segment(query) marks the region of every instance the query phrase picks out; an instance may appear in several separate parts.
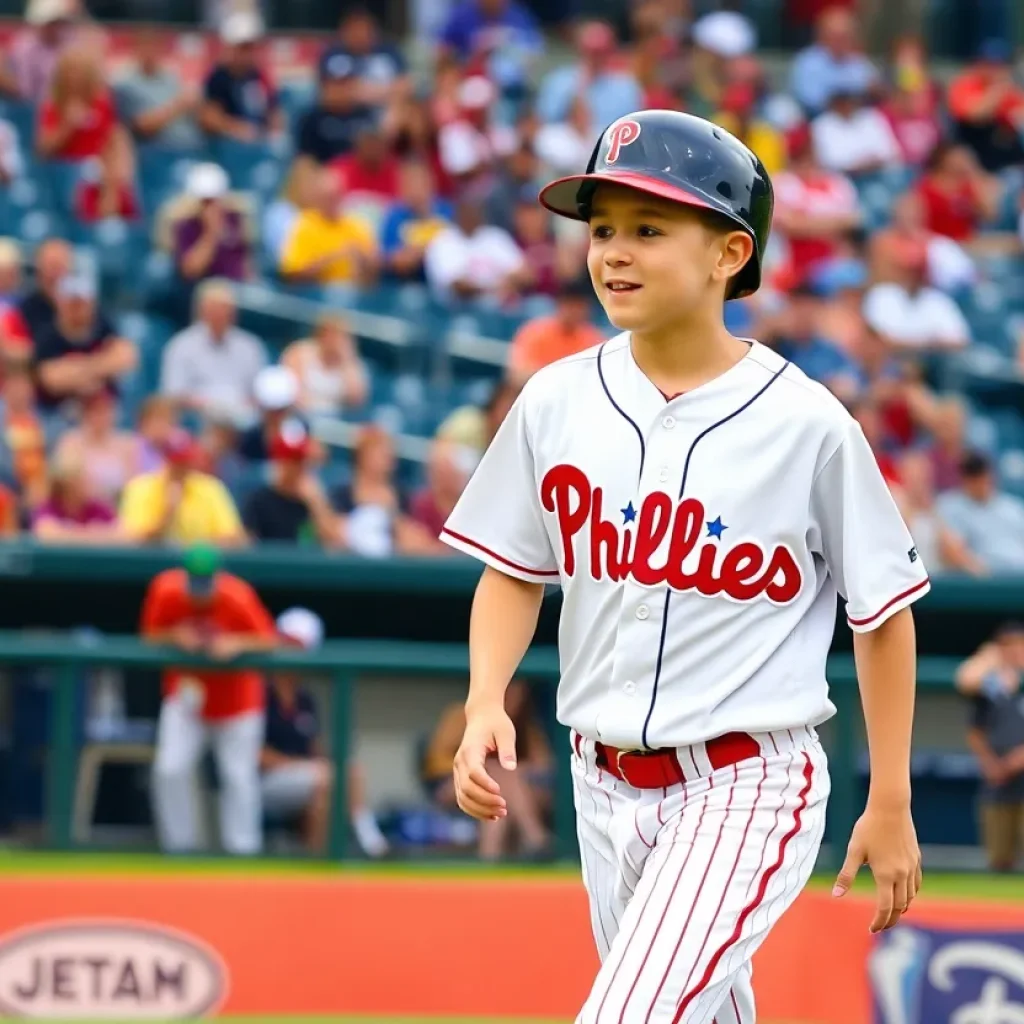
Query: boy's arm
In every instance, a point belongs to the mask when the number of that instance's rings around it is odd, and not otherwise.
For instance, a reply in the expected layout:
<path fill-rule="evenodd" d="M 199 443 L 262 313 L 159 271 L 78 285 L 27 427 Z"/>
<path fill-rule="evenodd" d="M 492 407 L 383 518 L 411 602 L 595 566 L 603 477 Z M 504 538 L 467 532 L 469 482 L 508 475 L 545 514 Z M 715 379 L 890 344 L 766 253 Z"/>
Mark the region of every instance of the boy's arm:
<path fill-rule="evenodd" d="M 476 818 L 492 819 L 506 815 L 506 806 L 498 785 L 486 771 L 485 762 L 489 754 L 497 754 L 503 768 L 514 769 L 516 765 L 516 729 L 505 711 L 504 699 L 507 688 L 534 635 L 544 592 L 544 585 L 512 578 L 488 566 L 484 570 L 476 590 L 470 619 L 470 685 L 466 708 L 466 727 L 454 766 L 456 795 L 461 809 Z"/>
<path fill-rule="evenodd" d="M 869 863 L 877 885 L 877 908 L 869 929 L 874 933 L 895 925 L 914 899 L 921 884 L 920 853 L 910 810 L 910 758 L 916 679 L 915 629 L 911 609 L 903 608 L 876 629 L 854 636 L 854 650 L 866 728 L 870 765 L 870 780 L 866 808 L 851 837 L 846 857 L 832 894 L 840 896 L 851 887 L 856 873 L 864 863 Z"/>
<path fill-rule="evenodd" d="M 851 835 L 846 858 L 832 893 L 839 897 L 849 890 L 860 867 L 867 862 L 875 878 L 878 905 L 870 927 L 873 933 L 895 925 L 920 887 L 920 855 L 910 811 L 910 753 L 916 679 L 915 631 L 910 605 L 929 591 L 930 583 L 917 549 L 859 425 L 849 418 L 833 438 L 834 448 L 823 450 L 812 490 L 813 521 L 820 534 L 820 546 L 831 576 L 846 604 L 847 620 L 853 632 L 856 665 L 867 732 L 870 762 L 870 784 L 867 804 Z M 839 728 L 853 728 L 853 723 L 842 723 Z"/>
<path fill-rule="evenodd" d="M 483 561 L 486 566 L 475 593 L 470 626 L 470 685 L 466 708 L 466 727 L 453 769 L 459 805 L 468 815 L 487 820 L 506 813 L 498 785 L 484 769 L 488 754 L 497 752 L 504 770 L 515 768 L 515 730 L 504 709 L 504 693 L 535 632 L 545 584 L 559 579 L 558 565 L 546 527 L 538 489 L 538 467 L 528 410 L 534 377 L 513 404 L 442 530 L 440 539 L 455 549 Z"/>

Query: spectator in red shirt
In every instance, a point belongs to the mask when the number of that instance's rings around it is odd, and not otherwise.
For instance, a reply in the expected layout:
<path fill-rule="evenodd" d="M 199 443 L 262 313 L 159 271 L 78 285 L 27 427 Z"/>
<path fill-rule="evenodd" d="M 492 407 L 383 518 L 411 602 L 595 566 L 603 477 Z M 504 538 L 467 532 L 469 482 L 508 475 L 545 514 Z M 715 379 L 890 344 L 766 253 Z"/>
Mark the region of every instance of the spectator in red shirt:
<path fill-rule="evenodd" d="M 22 289 L 21 252 L 17 243 L 12 239 L 0 238 L 0 359 L 26 360 L 32 355 L 32 341 L 30 332 L 18 306 Z"/>
<path fill-rule="evenodd" d="M 50 476 L 50 496 L 32 514 L 32 532 L 39 541 L 60 544 L 90 544 L 103 546 L 113 544 L 125 538 L 119 528 L 115 511 L 111 505 L 99 499 L 90 488 L 83 459 L 74 452 L 64 452 L 55 458 Z"/>
<path fill-rule="evenodd" d="M 200 833 L 193 778 L 208 737 L 212 740 L 220 782 L 220 823 L 222 844 L 229 853 L 257 854 L 262 848 L 259 762 L 264 732 L 265 693 L 262 673 L 253 669 L 216 669 L 171 667 L 165 672 L 153 775 L 155 816 L 162 849 L 181 853 L 197 849 Z M 221 570 L 217 550 L 201 545 L 189 550 L 183 567 L 160 572 L 149 584 L 142 609 L 141 634 L 147 642 L 171 647 L 188 655 L 201 655 L 228 663 L 244 653 L 272 650 L 279 643 L 274 620 L 252 587 L 241 579 Z"/>
<path fill-rule="evenodd" d="M 959 144 L 943 142 L 931 154 L 919 186 L 919 191 L 925 206 L 925 222 L 930 231 L 962 243 L 971 242 L 985 222 L 994 219 L 998 212 L 1001 190 L 1000 183 L 983 170 L 971 150 Z"/>
<path fill-rule="evenodd" d="M 130 218 L 139 216 L 134 194 L 135 161 L 130 134 L 118 122 L 113 98 L 103 79 L 103 72 L 98 53 L 90 48 L 68 49 L 58 60 L 48 97 L 41 106 L 37 146 L 40 157 L 84 165 L 85 174 L 71 200 L 79 217 L 87 221 L 116 216 Z"/>
<path fill-rule="evenodd" d="M 900 482 L 898 463 L 890 448 L 891 440 L 886 436 L 885 425 L 877 401 L 871 397 L 862 397 L 855 402 L 849 410 L 859 424 L 868 443 L 871 448 L 882 475 L 890 488 L 898 486 Z"/>
<path fill-rule="evenodd" d="M 1024 161 L 1024 149 L 1020 136 L 1024 123 L 1024 91 L 1014 82 L 1012 46 L 1002 39 L 991 39 L 981 45 L 977 60 L 953 81 L 948 96 L 950 114 L 956 125 L 958 139 L 974 151 L 982 167 L 989 171 L 996 171 Z"/>
<path fill-rule="evenodd" d="M 108 147 L 100 157 L 84 162 L 82 172 L 74 200 L 74 206 L 77 218 L 84 223 L 91 223 L 110 218 L 120 218 L 126 220 L 139 220 L 140 210 L 134 187 L 135 169 L 134 154 L 130 149 L 126 154 L 122 154 L 119 146 Z"/>
<path fill-rule="evenodd" d="M 400 163 L 390 150 L 388 142 L 384 135 L 373 127 L 367 127 L 357 131 L 354 151 L 331 162 L 329 166 L 337 173 L 343 198 L 342 205 L 345 211 L 358 214 L 376 224 L 380 222 L 389 207 L 398 202 L 400 195 Z"/>
<path fill-rule="evenodd" d="M 852 183 L 842 173 L 825 170 L 817 162 L 809 129 L 801 128 L 790 139 L 790 167 L 775 179 L 775 228 L 788 241 L 790 262 L 789 270 L 794 280 L 803 280 L 815 269 L 837 256 L 844 238 L 862 222 L 857 193 Z"/>
<path fill-rule="evenodd" d="M 909 166 L 921 168 L 942 138 L 942 129 L 928 84 L 898 80 L 881 107 L 882 112 L 889 124 L 903 160 Z"/>
<path fill-rule="evenodd" d="M 0 537 L 8 539 L 17 536 L 20 531 L 19 515 L 17 498 L 13 491 L 4 485 L 0 485 Z"/>
<path fill-rule="evenodd" d="M 48 95 L 41 105 L 37 141 L 37 148 L 41 157 L 77 162 L 101 156 L 117 135 L 118 126 L 113 98 L 105 83 L 98 57 L 92 50 L 76 48 L 63 53 L 58 61 Z"/>

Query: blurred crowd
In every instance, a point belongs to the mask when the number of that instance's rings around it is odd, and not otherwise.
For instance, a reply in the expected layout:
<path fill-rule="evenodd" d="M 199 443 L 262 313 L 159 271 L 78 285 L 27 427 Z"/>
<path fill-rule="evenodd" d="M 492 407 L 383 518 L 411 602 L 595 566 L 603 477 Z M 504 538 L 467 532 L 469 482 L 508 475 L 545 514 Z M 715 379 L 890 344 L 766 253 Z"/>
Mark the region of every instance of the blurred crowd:
<path fill-rule="evenodd" d="M 374 557 L 444 554 L 436 534 L 474 466 L 530 373 L 609 336 L 584 275 L 587 227 L 548 217 L 535 200 L 540 183 L 584 167 L 596 137 L 609 122 L 639 107 L 670 107 L 712 118 L 749 144 L 774 176 L 778 203 L 762 291 L 726 309 L 730 328 L 774 347 L 841 397 L 867 434 L 930 569 L 974 575 L 1024 571 L 1023 473 L 1010 480 L 1001 459 L 1007 445 L 1024 460 L 1024 347 L 1012 332 L 1003 344 L 978 335 L 975 298 L 986 285 L 1011 293 L 1024 265 L 1024 98 L 1011 45 L 1002 37 L 981 40 L 970 63 L 940 82 L 920 38 L 904 37 L 877 60 L 866 53 L 854 4 L 816 5 L 811 39 L 781 74 L 766 66 L 752 20 L 732 9 L 691 16 L 674 0 L 633 0 L 625 27 L 586 19 L 565 27 L 568 56 L 555 62 L 535 17 L 517 0 L 458 0 L 441 23 L 427 70 L 414 69 L 370 9 L 349 6 L 301 89 L 274 80 L 265 28 L 255 7 L 230 8 L 221 21 L 215 59 L 197 75 L 182 73 L 181 53 L 160 32 L 138 31 L 129 63 L 110 69 L 105 34 L 76 0 L 32 0 L 0 66 L 0 89 L 10 106 L 32 107 L 31 132 L 14 120 L 0 120 L 0 188 L 15 189 L 29 164 L 74 167 L 69 233 L 115 220 L 144 230 L 148 246 L 169 261 L 174 331 L 161 347 L 154 386 L 137 395 L 144 352 L 119 328 L 126 306 L 78 264 L 75 237 L 0 239 L 0 532 L 64 544 L 299 543 Z M 452 318 L 500 313 L 514 323 L 503 367 L 475 403 L 453 404 L 432 428 L 422 463 L 401 472 L 396 433 L 374 415 L 374 369 L 347 315 L 364 297 L 386 289 L 411 289 Z M 971 431 L 973 406 L 934 369 L 978 346 L 993 348 L 1019 384 L 1006 435 L 980 443 Z M 323 300 L 323 316 L 281 349 L 238 324 L 238 287 L 252 282 Z M 280 187 L 258 202 L 229 165 L 258 152 L 280 167 Z M 156 207 L 146 197 L 160 165 L 185 156 L 188 173 Z M 319 436 L 324 420 L 353 424 L 351 444 L 342 452 Z"/>

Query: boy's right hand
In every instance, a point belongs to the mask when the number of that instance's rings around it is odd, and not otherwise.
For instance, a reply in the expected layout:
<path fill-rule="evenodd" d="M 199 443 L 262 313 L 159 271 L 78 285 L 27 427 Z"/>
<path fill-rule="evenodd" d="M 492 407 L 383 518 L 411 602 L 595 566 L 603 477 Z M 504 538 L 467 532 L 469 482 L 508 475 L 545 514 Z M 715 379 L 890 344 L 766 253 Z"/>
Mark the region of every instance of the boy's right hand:
<path fill-rule="evenodd" d="M 501 705 L 466 712 L 466 727 L 460 747 L 455 757 L 453 771 L 457 804 L 463 812 L 479 820 L 497 820 L 507 814 L 506 804 L 498 784 L 486 771 L 485 762 L 490 755 L 496 755 L 505 770 L 514 770 L 516 763 L 515 744 L 516 738 L 515 727 Z"/>

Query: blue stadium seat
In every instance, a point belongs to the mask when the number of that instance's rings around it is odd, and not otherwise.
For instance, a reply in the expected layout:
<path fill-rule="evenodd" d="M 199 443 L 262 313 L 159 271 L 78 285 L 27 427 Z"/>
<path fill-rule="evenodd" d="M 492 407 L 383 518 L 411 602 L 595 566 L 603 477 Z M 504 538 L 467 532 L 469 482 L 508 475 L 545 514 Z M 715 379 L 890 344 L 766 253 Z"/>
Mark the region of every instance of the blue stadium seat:
<path fill-rule="evenodd" d="M 1004 451 L 999 457 L 998 468 L 1001 485 L 1009 492 L 1024 499 L 1024 448 L 1015 448 Z"/>
<path fill-rule="evenodd" d="M 211 146 L 212 158 L 227 171 L 233 189 L 254 192 L 263 197 L 269 196 L 278 188 L 282 175 L 283 155 L 264 143 L 245 143 L 234 140 L 218 139 Z"/>
<path fill-rule="evenodd" d="M 11 99 L 7 99 L 0 106 L 0 116 L 11 123 L 17 131 L 24 155 L 28 156 L 34 150 L 37 118 L 36 112 L 32 104 Z"/>
<path fill-rule="evenodd" d="M 14 233 L 22 242 L 31 247 L 35 246 L 46 238 L 52 236 L 68 237 L 70 233 L 64 220 L 58 216 L 42 209 L 32 209 L 23 214 L 17 222 Z"/>
<path fill-rule="evenodd" d="M 1024 449 L 1024 419 L 1019 411 L 1011 408 L 994 409 L 991 415 L 996 427 L 1000 449 Z"/>

